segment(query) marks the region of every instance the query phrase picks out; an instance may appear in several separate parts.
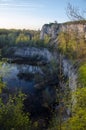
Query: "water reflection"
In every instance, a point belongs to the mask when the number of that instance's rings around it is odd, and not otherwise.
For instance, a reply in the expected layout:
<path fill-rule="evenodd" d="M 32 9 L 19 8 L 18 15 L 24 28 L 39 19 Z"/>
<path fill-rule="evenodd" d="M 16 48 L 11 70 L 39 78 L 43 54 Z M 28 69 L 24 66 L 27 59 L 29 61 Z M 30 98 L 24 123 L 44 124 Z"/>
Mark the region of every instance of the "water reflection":
<path fill-rule="evenodd" d="M 34 81 L 34 77 L 33 79 L 34 74 L 39 73 L 41 74 L 42 73 L 40 67 L 28 65 L 20 64 L 21 65 L 16 64 L 2 63 L 0 69 L 0 75 L 2 76 L 3 80 L 3 82 L 6 82 L 6 86 L 11 89 L 17 89 L 15 88 L 20 89 L 21 89 L 25 92 L 34 92 L 34 88 L 35 90 L 34 86 L 35 82 Z"/>

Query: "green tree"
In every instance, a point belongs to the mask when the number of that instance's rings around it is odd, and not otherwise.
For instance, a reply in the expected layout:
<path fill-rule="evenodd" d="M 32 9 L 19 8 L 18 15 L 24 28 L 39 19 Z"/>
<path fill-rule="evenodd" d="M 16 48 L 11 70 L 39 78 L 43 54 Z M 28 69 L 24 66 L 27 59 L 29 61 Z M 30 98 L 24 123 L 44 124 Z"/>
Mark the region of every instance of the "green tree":
<path fill-rule="evenodd" d="M 2 49 L 7 42 L 7 38 L 6 40 L 7 36 L 5 34 L 1 34 L 3 35 L 0 35 L 0 49 L 1 47 Z"/>
<path fill-rule="evenodd" d="M 66 40 L 65 36 L 67 36 L 65 32 L 61 32 L 58 37 L 59 45 L 58 44 L 58 48 L 64 55 L 66 52 Z"/>
<path fill-rule="evenodd" d="M 77 30 L 74 31 L 72 30 L 65 32 L 60 32 L 59 36 L 58 37 L 58 50 L 63 54 L 69 58 L 73 60 L 83 58 L 83 60 L 86 55 L 86 47 L 85 38 L 85 34 L 82 33 L 78 34 Z"/>
<path fill-rule="evenodd" d="M 63 123 L 63 128 L 62 126 L 63 129 L 61 130 L 85 130 L 86 128 L 86 87 L 82 87 L 84 88 L 78 88 L 74 94 L 75 97 L 77 101 L 73 108 L 73 113 L 72 117 L 71 117 L 66 121 Z"/>
<path fill-rule="evenodd" d="M 23 111 L 23 102 L 25 98 L 25 95 L 20 92 L 16 97 L 16 95 L 12 97 L 11 95 L 6 103 L 4 105 L 3 100 L 4 99 L 0 98 L 0 129 L 12 130 L 10 129 L 14 128 L 16 130 L 18 129 L 19 130 L 19 129 L 24 130 L 29 130 L 30 128 L 30 122 L 28 113 L 25 114 Z"/>
<path fill-rule="evenodd" d="M 2 78 L 0 76 L 0 94 L 2 93 L 2 89 L 6 86 L 5 85 L 2 81 Z"/>
<path fill-rule="evenodd" d="M 16 33 L 9 33 L 8 36 L 9 44 L 10 46 L 15 44 L 16 38 L 17 38 Z"/>
<path fill-rule="evenodd" d="M 79 74 L 78 78 L 79 76 L 79 84 L 80 82 L 81 86 L 85 87 L 84 86 L 86 87 L 86 63 L 82 64 L 84 65 L 81 65 L 78 71 L 78 76 Z"/>
<path fill-rule="evenodd" d="M 23 34 L 23 33 L 19 33 L 21 34 L 17 37 L 16 42 L 16 44 L 20 45 L 24 45 L 27 44 L 30 39 L 30 37 L 26 35 Z"/>

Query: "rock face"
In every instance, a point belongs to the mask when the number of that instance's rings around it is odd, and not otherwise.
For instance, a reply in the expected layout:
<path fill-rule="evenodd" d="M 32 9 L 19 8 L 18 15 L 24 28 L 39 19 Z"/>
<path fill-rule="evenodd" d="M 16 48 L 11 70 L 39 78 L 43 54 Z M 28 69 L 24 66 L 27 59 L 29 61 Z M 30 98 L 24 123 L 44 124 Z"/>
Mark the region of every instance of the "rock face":
<path fill-rule="evenodd" d="M 77 87 L 77 79 L 78 75 L 77 77 L 76 67 L 74 67 L 74 66 L 69 59 L 66 59 L 62 54 L 58 54 L 58 52 L 56 53 L 55 51 L 54 55 L 54 59 L 55 58 L 59 66 L 60 65 L 61 65 L 62 69 L 62 72 L 65 77 L 67 77 L 68 81 L 69 87 L 72 91 L 75 91 Z M 63 86 L 64 88 L 64 83 Z M 61 62 L 62 63 L 60 63 L 60 62 Z"/>
<path fill-rule="evenodd" d="M 77 87 L 77 74 L 73 66 L 70 62 L 69 60 L 65 59 L 63 59 L 62 62 L 62 66 L 64 75 L 68 77 L 69 81 L 69 86 L 72 91 L 75 91 Z"/>
<path fill-rule="evenodd" d="M 53 24 L 45 24 L 42 28 L 40 35 L 40 39 L 44 39 L 45 35 L 49 35 L 50 37 L 54 39 L 55 37 L 56 39 L 56 37 L 59 32 L 59 27 L 60 25 L 56 23 L 51 23 Z"/>
<path fill-rule="evenodd" d="M 80 33 L 85 33 L 85 39 L 86 37 L 86 22 L 82 23 L 77 23 L 79 22 L 75 23 L 71 22 L 73 23 L 62 23 L 64 24 L 55 23 L 47 24 L 43 25 L 42 30 L 41 28 L 40 39 L 44 39 L 45 35 L 47 35 L 51 37 L 53 39 L 57 38 L 58 34 L 62 31 L 72 31 L 72 30 L 74 31 L 78 31 Z"/>
<path fill-rule="evenodd" d="M 52 52 L 48 52 L 50 51 L 45 48 L 39 49 L 41 48 L 30 47 L 26 47 L 20 48 L 16 47 L 12 47 L 8 49 L 8 56 L 14 58 L 22 59 L 25 60 L 23 59 L 30 60 L 33 62 L 36 61 L 43 61 L 47 63 L 51 61 L 53 57 L 51 53 Z M 12 51 L 12 55 L 11 53 Z"/>
<path fill-rule="evenodd" d="M 71 31 L 74 30 L 72 31 L 77 31 L 81 33 L 86 33 L 86 23 L 82 24 L 79 23 L 75 24 L 62 24 L 60 28 L 60 31 Z"/>

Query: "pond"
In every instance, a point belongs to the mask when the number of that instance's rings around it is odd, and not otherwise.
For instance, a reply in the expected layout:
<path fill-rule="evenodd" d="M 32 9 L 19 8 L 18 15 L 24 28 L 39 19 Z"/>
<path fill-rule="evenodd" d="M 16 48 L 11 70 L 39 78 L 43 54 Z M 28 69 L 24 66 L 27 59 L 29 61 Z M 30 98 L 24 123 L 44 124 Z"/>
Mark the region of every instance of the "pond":
<path fill-rule="evenodd" d="M 40 73 L 41 75 L 41 71 L 40 67 L 28 65 L 22 64 L 18 65 L 20 64 L 12 64 L 6 63 L 2 63 L 0 70 L 0 75 L 2 76 L 3 80 L 4 83 L 5 81 L 7 88 L 11 89 L 9 90 L 14 90 L 19 89 L 26 93 L 30 92 L 33 93 L 34 93 L 35 90 L 34 85 L 35 84 L 34 81 L 34 76 L 36 73 Z"/>
<path fill-rule="evenodd" d="M 2 77 L 2 81 L 6 83 L 6 87 L 11 94 L 16 92 L 20 90 L 26 94 L 27 96 L 27 98 L 24 103 L 25 107 L 25 111 L 28 111 L 31 115 L 31 117 L 36 119 L 43 118 L 50 118 L 51 113 L 49 107 L 54 103 L 56 98 L 56 93 L 54 85 L 53 87 L 47 84 L 48 85 L 44 85 L 44 87 L 39 89 L 35 87 L 36 83 L 37 74 L 38 75 L 43 76 L 43 70 L 42 72 L 41 66 L 35 66 L 27 64 L 23 64 L 11 63 L 3 62 L 1 63 L 0 64 L 0 76 Z"/>

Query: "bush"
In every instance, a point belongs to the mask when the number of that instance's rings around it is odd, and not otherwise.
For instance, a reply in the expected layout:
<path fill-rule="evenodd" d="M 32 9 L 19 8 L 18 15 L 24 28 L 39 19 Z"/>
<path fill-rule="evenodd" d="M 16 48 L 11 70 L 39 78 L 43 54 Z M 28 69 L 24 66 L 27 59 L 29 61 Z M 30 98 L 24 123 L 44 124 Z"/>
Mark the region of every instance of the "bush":
<path fill-rule="evenodd" d="M 79 75 L 79 81 L 81 85 L 81 86 L 86 87 L 86 63 L 82 65 L 81 65 L 78 71 Z"/>
<path fill-rule="evenodd" d="M 20 130 L 18 129 L 29 130 L 30 128 L 30 124 L 29 115 L 27 112 L 26 115 L 23 111 L 23 102 L 25 98 L 25 95 L 20 92 L 16 97 L 16 95 L 12 97 L 11 95 L 9 98 L 9 99 L 6 104 L 4 104 L 2 98 L 0 98 L 0 129 L 12 130 L 11 129 L 13 128 L 17 130 L 17 129 Z"/>

